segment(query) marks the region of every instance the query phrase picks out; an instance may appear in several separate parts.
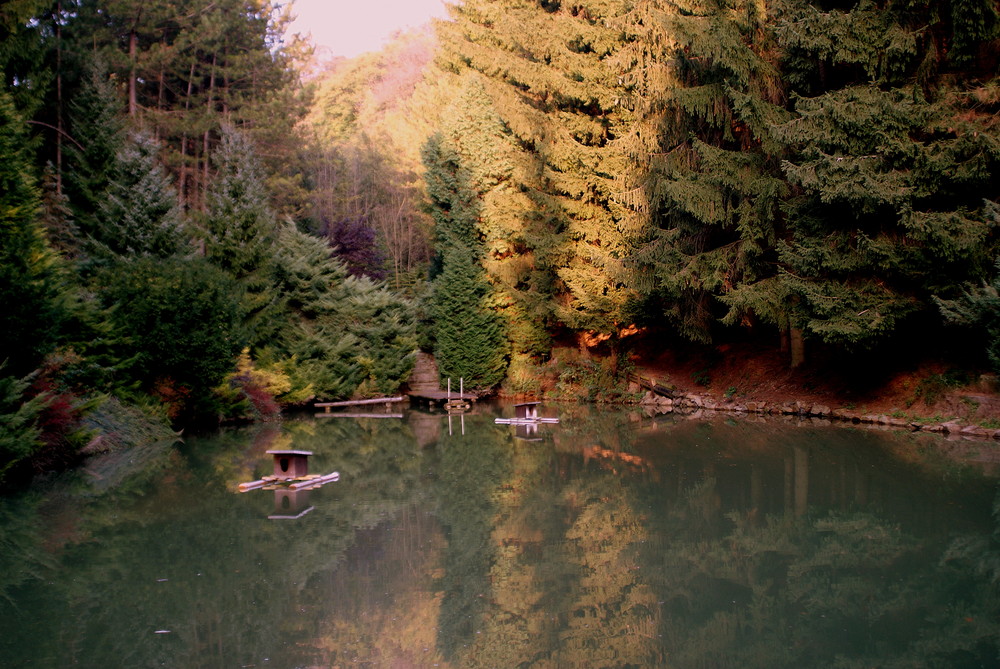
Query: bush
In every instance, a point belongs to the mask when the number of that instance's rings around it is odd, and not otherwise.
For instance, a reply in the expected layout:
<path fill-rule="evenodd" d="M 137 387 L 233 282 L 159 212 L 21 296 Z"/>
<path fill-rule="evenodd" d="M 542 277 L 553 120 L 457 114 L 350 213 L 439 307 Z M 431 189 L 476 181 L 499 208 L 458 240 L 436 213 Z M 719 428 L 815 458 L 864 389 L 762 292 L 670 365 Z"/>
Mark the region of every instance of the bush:
<path fill-rule="evenodd" d="M 103 289 L 101 293 L 106 305 L 113 306 L 111 317 L 119 337 L 120 357 L 131 361 L 128 371 L 145 390 L 158 394 L 174 405 L 173 418 L 189 418 L 211 413 L 215 410 L 212 392 L 233 368 L 236 356 L 244 345 L 242 290 L 239 284 L 225 272 L 202 259 L 175 258 L 166 260 L 139 259 L 120 263 L 102 275 Z"/>

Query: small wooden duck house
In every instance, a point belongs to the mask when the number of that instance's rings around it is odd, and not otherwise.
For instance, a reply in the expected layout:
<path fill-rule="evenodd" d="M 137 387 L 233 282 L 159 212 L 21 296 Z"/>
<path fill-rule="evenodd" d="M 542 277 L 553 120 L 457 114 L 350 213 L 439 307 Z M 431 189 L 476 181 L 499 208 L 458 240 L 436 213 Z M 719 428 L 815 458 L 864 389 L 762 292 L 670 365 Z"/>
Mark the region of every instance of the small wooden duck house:
<path fill-rule="evenodd" d="M 301 478 L 308 475 L 308 458 L 313 452 L 301 450 L 269 450 L 265 452 L 274 456 L 274 468 L 273 475 L 277 478 L 283 480 Z"/>
<path fill-rule="evenodd" d="M 531 402 L 515 404 L 514 408 L 515 412 L 515 418 L 519 420 L 538 420 L 538 406 L 540 402 L 535 402 Z"/>

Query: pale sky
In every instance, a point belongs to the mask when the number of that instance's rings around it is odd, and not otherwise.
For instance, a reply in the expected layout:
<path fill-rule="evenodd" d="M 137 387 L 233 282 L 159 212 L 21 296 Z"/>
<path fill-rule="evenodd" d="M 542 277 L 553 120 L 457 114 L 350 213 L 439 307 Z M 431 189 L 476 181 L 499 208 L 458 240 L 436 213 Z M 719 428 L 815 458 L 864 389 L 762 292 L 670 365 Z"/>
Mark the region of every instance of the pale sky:
<path fill-rule="evenodd" d="M 297 18 L 289 29 L 289 33 L 311 34 L 313 43 L 317 45 L 317 56 L 321 59 L 337 56 L 353 57 L 365 52 L 378 50 L 392 33 L 398 30 L 417 27 L 427 22 L 433 17 L 444 18 L 446 14 L 443 0 L 293 0 L 291 11 Z"/>

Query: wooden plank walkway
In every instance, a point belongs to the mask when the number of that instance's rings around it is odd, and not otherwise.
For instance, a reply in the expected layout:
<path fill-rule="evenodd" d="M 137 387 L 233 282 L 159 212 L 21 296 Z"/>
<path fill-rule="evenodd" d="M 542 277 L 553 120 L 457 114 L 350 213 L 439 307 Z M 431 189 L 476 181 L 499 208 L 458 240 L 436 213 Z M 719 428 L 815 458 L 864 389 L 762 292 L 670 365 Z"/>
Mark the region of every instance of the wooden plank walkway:
<path fill-rule="evenodd" d="M 450 401 L 456 401 L 473 402 L 477 399 L 476 395 L 468 393 L 461 394 L 457 392 L 453 392 L 449 393 L 444 390 L 422 390 L 418 391 L 412 391 L 407 394 L 412 402 L 434 405 L 441 404 Z"/>
<path fill-rule="evenodd" d="M 331 402 L 320 402 L 314 403 L 314 408 L 323 408 L 325 412 L 329 412 L 330 408 L 378 404 L 386 404 L 387 406 L 392 403 L 401 402 L 407 399 L 403 396 L 397 396 L 395 397 L 390 397 L 359 400 L 355 400 Z"/>
<path fill-rule="evenodd" d="M 319 412 L 314 415 L 318 418 L 394 418 L 401 419 L 405 415 L 401 413 L 366 413 L 344 412 Z"/>

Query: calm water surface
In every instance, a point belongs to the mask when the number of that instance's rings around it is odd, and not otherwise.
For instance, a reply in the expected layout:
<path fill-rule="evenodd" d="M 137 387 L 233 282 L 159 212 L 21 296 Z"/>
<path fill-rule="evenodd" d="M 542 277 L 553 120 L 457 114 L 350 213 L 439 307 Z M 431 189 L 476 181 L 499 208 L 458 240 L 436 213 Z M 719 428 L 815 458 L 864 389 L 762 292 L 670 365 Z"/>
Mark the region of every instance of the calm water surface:
<path fill-rule="evenodd" d="M 577 406 L 549 406 L 541 412 L 563 420 L 528 436 L 492 420 L 510 407 L 480 407 L 463 418 L 408 411 L 404 419 L 311 418 L 239 430 L 92 460 L 86 470 L 56 481 L 42 493 L 0 500 L 0 667 L 71 667 L 979 667 L 1000 667 L 1000 534 L 997 522 L 997 474 L 985 444 L 949 444 L 933 437 L 826 426 L 728 420 L 694 421 Z M 340 481 L 296 496 L 268 490 L 237 493 L 237 485 L 271 472 L 269 448 L 310 449 L 312 473 L 341 472 Z"/>

